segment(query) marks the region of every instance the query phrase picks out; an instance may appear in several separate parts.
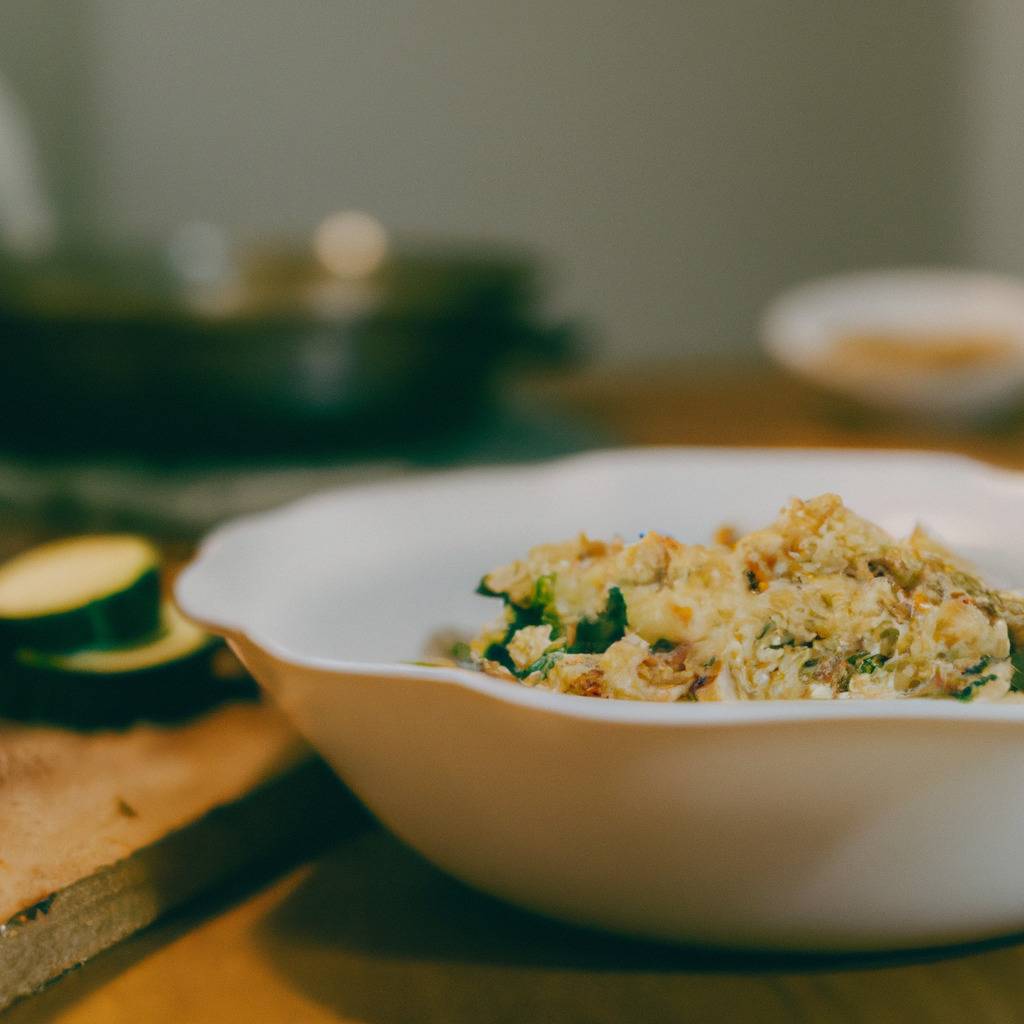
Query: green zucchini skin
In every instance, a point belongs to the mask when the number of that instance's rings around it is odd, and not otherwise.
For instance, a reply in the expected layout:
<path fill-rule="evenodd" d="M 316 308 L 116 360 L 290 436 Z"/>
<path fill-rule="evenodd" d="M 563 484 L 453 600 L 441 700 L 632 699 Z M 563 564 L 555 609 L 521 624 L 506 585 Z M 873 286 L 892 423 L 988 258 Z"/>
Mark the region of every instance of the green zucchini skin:
<path fill-rule="evenodd" d="M 175 661 L 135 671 L 103 674 L 65 671 L 9 661 L 0 683 L 0 716 L 26 723 L 57 725 L 84 731 L 126 728 L 138 722 L 177 723 L 188 720 L 226 701 L 259 699 L 258 688 L 249 677 L 222 679 L 213 672 L 212 663 L 222 644 L 212 637 L 210 644 L 191 654 Z"/>
<path fill-rule="evenodd" d="M 135 641 L 139 638 L 156 632 L 160 624 L 160 576 L 158 566 L 153 566 L 142 573 L 125 589 L 75 608 L 53 614 L 26 618 L 8 618 L 0 620 L 0 648 L 18 647 L 50 652 L 70 651 L 86 648 L 111 648 Z"/>

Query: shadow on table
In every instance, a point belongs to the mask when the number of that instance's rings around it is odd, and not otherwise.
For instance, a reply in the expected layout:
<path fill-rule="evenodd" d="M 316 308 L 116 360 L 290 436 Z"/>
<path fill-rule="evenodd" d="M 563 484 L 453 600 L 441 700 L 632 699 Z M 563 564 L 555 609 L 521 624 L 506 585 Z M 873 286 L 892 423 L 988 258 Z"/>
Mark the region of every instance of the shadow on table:
<path fill-rule="evenodd" d="M 512 907 L 477 892 L 444 875 L 381 830 L 353 836 L 321 860 L 309 877 L 264 921 L 259 939 L 275 969 L 307 996 L 346 1015 L 371 1010 L 375 1021 L 402 1020 L 418 1001 L 447 1000 L 512 999 L 511 993 L 536 992 L 539 984 L 560 997 L 571 990 L 598 998 L 605 989 L 613 1000 L 626 999 L 628 991 L 694 997 L 736 987 L 739 978 L 750 997 L 780 997 L 772 976 L 840 972 L 918 964 L 1020 942 L 1019 936 L 996 943 L 899 954 L 855 956 L 738 953 L 625 939 L 559 923 Z M 486 1019 L 506 1019 L 490 1003 Z M 786 1006 L 778 1005 L 779 1019 L 786 1019 Z"/>

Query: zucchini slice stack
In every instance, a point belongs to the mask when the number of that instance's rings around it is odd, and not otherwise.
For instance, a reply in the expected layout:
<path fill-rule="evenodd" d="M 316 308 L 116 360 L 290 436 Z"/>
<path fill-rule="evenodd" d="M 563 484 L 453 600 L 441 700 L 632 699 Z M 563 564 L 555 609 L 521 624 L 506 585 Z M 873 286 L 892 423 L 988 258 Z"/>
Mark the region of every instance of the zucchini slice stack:
<path fill-rule="evenodd" d="M 124 727 L 138 720 L 175 721 L 193 716 L 226 699 L 255 697 L 255 687 L 243 674 L 215 672 L 220 641 L 182 617 L 170 601 L 161 601 L 159 552 L 147 539 L 130 534 L 84 536 L 45 544 L 20 555 L 0 567 L 0 646 L 6 651 L 5 666 L 0 669 L 0 715 L 21 720 L 40 721 L 88 729 Z"/>

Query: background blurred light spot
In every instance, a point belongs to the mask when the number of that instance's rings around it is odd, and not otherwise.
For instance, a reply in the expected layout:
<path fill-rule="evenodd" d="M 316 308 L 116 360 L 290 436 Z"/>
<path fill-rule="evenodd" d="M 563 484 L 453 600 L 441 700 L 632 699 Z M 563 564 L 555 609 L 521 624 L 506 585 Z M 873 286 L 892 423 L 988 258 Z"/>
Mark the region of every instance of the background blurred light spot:
<path fill-rule="evenodd" d="M 321 263 L 332 273 L 341 278 L 360 278 L 370 275 L 380 267 L 386 258 L 388 247 L 388 237 L 383 225 L 371 215 L 358 211 L 341 211 L 330 215 L 321 222 L 314 235 L 314 250 Z"/>

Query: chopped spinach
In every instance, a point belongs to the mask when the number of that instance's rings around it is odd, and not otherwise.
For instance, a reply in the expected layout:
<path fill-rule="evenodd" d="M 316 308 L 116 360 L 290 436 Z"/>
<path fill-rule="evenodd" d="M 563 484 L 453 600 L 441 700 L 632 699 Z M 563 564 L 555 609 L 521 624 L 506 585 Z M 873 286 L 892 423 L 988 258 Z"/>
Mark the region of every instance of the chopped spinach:
<path fill-rule="evenodd" d="M 958 700 L 965 701 L 971 700 L 978 690 L 987 683 L 997 679 L 997 675 L 993 673 L 983 674 L 993 659 L 990 655 L 983 655 L 977 663 L 963 670 L 962 677 L 974 677 L 963 687 L 952 695 Z M 1011 686 L 1015 685 L 1013 680 Z"/>
<path fill-rule="evenodd" d="M 524 606 L 512 601 L 508 593 L 494 590 L 487 583 L 487 576 L 482 577 L 475 592 L 483 596 L 501 598 L 512 611 L 508 632 L 505 639 L 506 643 L 516 631 L 526 626 L 547 624 L 551 626 L 554 637 L 561 634 L 563 628 L 554 606 L 554 575 L 550 574 L 537 578 L 530 599 Z"/>
<path fill-rule="evenodd" d="M 879 653 L 872 653 L 861 651 L 847 658 L 847 663 L 851 665 L 857 674 L 871 674 L 882 667 L 892 657 Z"/>
<path fill-rule="evenodd" d="M 959 691 L 954 692 L 953 696 L 957 699 L 963 701 L 967 701 L 971 700 L 978 690 L 987 683 L 999 678 L 994 674 L 989 674 L 982 676 L 968 684 Z"/>
<path fill-rule="evenodd" d="M 561 620 L 556 610 L 554 590 L 555 574 L 550 574 L 538 578 L 535 583 L 532 601 L 532 607 L 540 609 L 540 624 L 545 624 L 551 626 L 553 638 L 559 636 L 563 632 Z"/>
<path fill-rule="evenodd" d="M 492 643 L 485 651 L 483 657 L 488 660 L 496 662 L 501 665 L 520 678 L 524 678 L 534 672 L 540 672 L 546 677 L 551 668 L 565 653 L 561 650 L 549 651 L 543 654 L 531 664 L 524 669 L 517 668 L 505 644 Z"/>
<path fill-rule="evenodd" d="M 545 575 L 536 580 L 529 603 L 525 605 L 518 605 L 506 599 L 506 607 L 511 609 L 511 616 L 503 643 L 507 644 L 518 630 L 529 626 L 550 625 L 552 638 L 559 636 L 563 633 L 562 624 L 554 605 L 554 575 Z"/>
<path fill-rule="evenodd" d="M 510 609 L 511 615 L 505 639 L 506 644 L 518 630 L 530 626 L 542 625 L 541 620 L 542 609 L 538 608 L 531 604 L 524 606 L 508 603 L 506 607 Z"/>
<path fill-rule="evenodd" d="M 666 639 L 660 639 L 651 645 L 652 652 L 660 653 L 674 650 L 676 648 L 677 644 Z"/>
<path fill-rule="evenodd" d="M 757 576 L 752 570 L 748 569 L 744 574 L 747 581 L 748 587 L 750 590 L 756 592 L 760 590 L 760 585 Z"/>
<path fill-rule="evenodd" d="M 1011 643 L 1010 657 L 1013 669 L 1013 673 L 1011 677 L 1011 688 L 1016 691 L 1024 690 L 1024 649 L 1018 648 L 1015 644 Z"/>
<path fill-rule="evenodd" d="M 980 675 L 987 668 L 991 661 L 991 656 L 985 655 L 979 661 L 979 662 L 964 670 L 962 675 Z"/>
<path fill-rule="evenodd" d="M 500 597 L 507 600 L 508 596 L 506 592 L 501 592 L 491 589 L 487 583 L 487 577 L 485 574 L 481 579 L 474 593 L 488 597 Z"/>
<path fill-rule="evenodd" d="M 819 663 L 819 659 L 815 658 L 807 660 L 803 662 L 802 667 L 805 668 L 810 668 L 815 666 Z"/>
<path fill-rule="evenodd" d="M 761 639 L 766 636 L 769 632 L 775 628 L 775 624 L 772 620 L 768 620 L 758 635 L 756 639 Z"/>
<path fill-rule="evenodd" d="M 506 647 L 502 644 L 492 643 L 485 651 L 483 655 L 484 659 L 496 662 L 512 672 L 516 671 L 514 663 Z"/>
<path fill-rule="evenodd" d="M 625 600 L 620 588 L 612 586 L 609 591 L 606 607 L 595 619 L 582 619 L 578 625 L 575 641 L 569 650 L 573 653 L 602 653 L 613 643 L 624 637 L 627 621 L 627 612 Z"/>
<path fill-rule="evenodd" d="M 539 672 L 546 678 L 551 668 L 560 660 L 564 653 L 563 651 L 548 651 L 526 668 L 515 673 L 521 678 L 524 678 L 535 672 Z"/>

